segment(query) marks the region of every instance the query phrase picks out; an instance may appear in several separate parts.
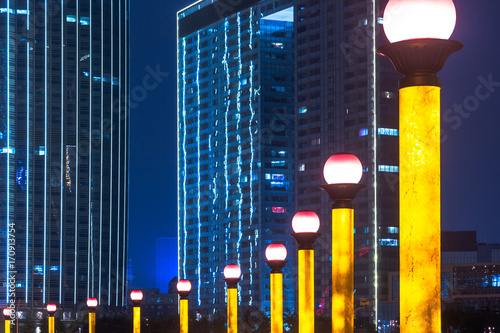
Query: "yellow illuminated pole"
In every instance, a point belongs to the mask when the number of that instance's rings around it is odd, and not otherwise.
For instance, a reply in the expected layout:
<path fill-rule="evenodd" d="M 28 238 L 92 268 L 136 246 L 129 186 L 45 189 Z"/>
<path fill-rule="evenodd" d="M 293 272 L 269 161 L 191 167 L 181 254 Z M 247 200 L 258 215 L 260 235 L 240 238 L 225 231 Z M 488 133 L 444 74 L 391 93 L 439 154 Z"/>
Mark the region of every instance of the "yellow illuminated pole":
<path fill-rule="evenodd" d="M 320 224 L 319 218 L 316 213 L 309 211 L 302 211 L 295 214 L 292 220 L 292 227 L 294 231 L 292 235 L 299 245 L 298 256 L 298 318 L 299 326 L 298 333 L 314 333 L 315 326 L 314 299 L 314 253 L 313 244 L 319 235 L 318 231 Z"/>
<path fill-rule="evenodd" d="M 3 311 L 3 313 L 5 321 L 5 333 L 10 333 L 10 325 L 11 315 L 13 312 L 13 310 L 9 308 L 4 308 Z"/>
<path fill-rule="evenodd" d="M 365 185 L 358 183 L 362 176 L 362 164 L 356 156 L 346 153 L 341 153 L 331 156 L 324 165 L 324 177 L 328 184 L 321 186 L 334 201 L 332 208 L 332 302 L 332 333 L 353 333 L 354 329 L 354 220 L 354 208 L 352 201 Z"/>
<path fill-rule="evenodd" d="M 392 19 L 384 23 L 384 29 L 391 43 L 380 48 L 378 53 L 389 58 L 399 72 L 405 76 L 399 83 L 400 89 L 399 129 L 400 147 L 400 285 L 400 332 L 405 333 L 441 333 L 441 298 L 440 289 L 441 262 L 440 195 L 440 79 L 435 75 L 441 70 L 449 56 L 463 47 L 461 43 L 447 39 L 453 31 L 456 15 L 452 0 L 442 0 L 440 8 L 435 8 L 433 2 L 416 1 L 412 4 L 402 2 L 398 4 L 398 11 L 394 1 L 387 4 L 384 15 L 392 15 Z M 425 30 L 428 34 L 430 29 L 423 29 L 411 20 L 416 9 L 418 5 L 423 12 L 433 13 L 443 17 L 433 34 L 422 36 L 418 34 Z M 444 25 L 447 30 L 440 30 Z M 430 23 L 425 19 L 419 21 Z"/>
<path fill-rule="evenodd" d="M 133 333 L 140 333 L 141 322 L 140 311 L 140 305 L 143 299 L 143 295 L 142 291 L 138 290 L 133 290 L 130 295 L 130 298 L 133 305 Z"/>
<path fill-rule="evenodd" d="M 48 319 L 48 332 L 51 333 L 55 333 L 54 324 L 54 315 L 57 309 L 56 305 L 54 304 L 47 304 L 47 311 L 49 316 Z"/>
<path fill-rule="evenodd" d="M 237 321 L 238 295 L 237 287 L 240 280 L 241 270 L 238 265 L 230 264 L 225 267 L 224 272 L 225 279 L 227 286 L 227 333 L 237 333 L 238 329 L 238 325 Z"/>
<path fill-rule="evenodd" d="M 189 280 L 178 280 L 177 287 L 178 293 L 180 297 L 179 304 L 180 326 L 180 333 L 188 333 L 188 329 L 189 323 L 188 318 L 188 297 L 190 293 L 191 289 L 191 284 Z"/>
<path fill-rule="evenodd" d="M 96 317 L 96 316 L 95 312 L 98 305 L 98 300 L 95 298 L 89 298 L 87 301 L 87 305 L 89 313 L 89 333 L 95 333 Z"/>
<path fill-rule="evenodd" d="M 287 250 L 283 244 L 274 243 L 267 246 L 265 253 L 267 260 L 266 262 L 271 270 L 270 278 L 271 294 L 271 333 L 283 333 L 283 275 L 282 270 L 286 263 Z"/>

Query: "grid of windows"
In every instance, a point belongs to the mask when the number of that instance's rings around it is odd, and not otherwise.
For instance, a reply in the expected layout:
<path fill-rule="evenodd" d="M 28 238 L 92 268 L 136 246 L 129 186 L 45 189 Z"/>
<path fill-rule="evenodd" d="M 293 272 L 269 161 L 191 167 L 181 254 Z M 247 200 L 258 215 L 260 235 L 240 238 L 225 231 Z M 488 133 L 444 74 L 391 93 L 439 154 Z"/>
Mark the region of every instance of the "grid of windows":
<path fill-rule="evenodd" d="M 10 2 L 10 10 L 0 14 L 0 145 L 2 152 L 0 160 L 0 230 L 4 238 L 9 225 L 15 229 L 15 265 L 10 266 L 5 246 L 0 248 L 0 273 L 6 281 L 10 271 L 16 271 L 15 301 L 22 308 L 40 309 L 48 302 L 57 303 L 74 314 L 77 307 L 83 304 L 89 296 L 97 297 L 101 306 L 120 307 L 126 304 L 126 277 L 128 202 L 128 68 L 128 0 L 105 0 L 98 3 L 77 0 L 59 1 L 28 0 L 23 2 Z M 11 300 L 5 284 L 0 289 L 0 306 Z"/>

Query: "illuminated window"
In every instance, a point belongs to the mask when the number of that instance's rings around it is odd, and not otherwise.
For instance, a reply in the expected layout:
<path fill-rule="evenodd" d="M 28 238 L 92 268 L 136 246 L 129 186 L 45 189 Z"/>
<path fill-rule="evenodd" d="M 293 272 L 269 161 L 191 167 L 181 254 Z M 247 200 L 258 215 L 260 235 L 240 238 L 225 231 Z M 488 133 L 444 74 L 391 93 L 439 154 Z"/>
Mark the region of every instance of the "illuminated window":
<path fill-rule="evenodd" d="M 381 135 L 394 136 L 398 136 L 398 129 L 388 128 L 378 128 L 378 134 Z"/>
<path fill-rule="evenodd" d="M 383 17 L 378 17 L 377 19 L 377 23 L 381 25 L 383 24 Z"/>
<path fill-rule="evenodd" d="M 286 208 L 282 207 L 272 207 L 272 212 L 275 213 L 285 213 L 287 212 Z"/>
<path fill-rule="evenodd" d="M 306 170 L 306 168 L 305 164 L 300 164 L 299 167 L 299 172 L 302 172 Z"/>
<path fill-rule="evenodd" d="M 368 128 L 363 128 L 359 130 L 359 134 L 360 138 L 362 136 L 367 136 L 368 134 Z"/>
<path fill-rule="evenodd" d="M 495 274 L 497 275 L 492 275 L 492 282 L 491 286 L 494 287 L 500 287 L 500 274 Z"/>
<path fill-rule="evenodd" d="M 400 233 L 399 232 L 399 228 L 397 227 L 387 227 L 387 233 L 394 234 Z"/>
<path fill-rule="evenodd" d="M 26 15 L 28 14 L 28 10 L 22 9 L 17 9 L 17 14 L 22 14 Z"/>
<path fill-rule="evenodd" d="M 35 151 L 35 155 L 36 154 L 40 156 L 46 155 L 45 154 L 45 148 L 44 146 L 40 146 L 38 151 Z"/>
<path fill-rule="evenodd" d="M 379 245 L 384 246 L 398 246 L 398 240 L 396 239 L 379 239 Z"/>
<path fill-rule="evenodd" d="M 282 160 L 279 160 L 275 161 L 271 161 L 271 165 L 274 166 L 278 166 L 282 167 L 285 166 L 286 162 L 287 161 Z"/>
<path fill-rule="evenodd" d="M 378 167 L 378 171 L 381 172 L 386 172 L 397 173 L 399 172 L 399 168 L 398 166 L 386 165 L 379 165 Z"/>
<path fill-rule="evenodd" d="M 299 109 L 299 114 L 302 114 L 307 113 L 308 110 L 307 107 L 302 107 L 300 108 Z"/>
<path fill-rule="evenodd" d="M 43 275 L 43 265 L 36 265 L 35 264 L 34 269 L 38 274 Z"/>
<path fill-rule="evenodd" d="M 80 25 L 85 25 L 83 26 L 90 25 L 90 18 L 88 17 L 81 17 L 80 20 Z"/>
<path fill-rule="evenodd" d="M 270 45 L 274 48 L 282 49 L 284 48 L 284 44 L 281 42 L 274 42 Z"/>
<path fill-rule="evenodd" d="M 77 21 L 76 16 L 74 15 L 67 15 L 66 17 L 66 21 L 72 23 L 78 22 Z"/>

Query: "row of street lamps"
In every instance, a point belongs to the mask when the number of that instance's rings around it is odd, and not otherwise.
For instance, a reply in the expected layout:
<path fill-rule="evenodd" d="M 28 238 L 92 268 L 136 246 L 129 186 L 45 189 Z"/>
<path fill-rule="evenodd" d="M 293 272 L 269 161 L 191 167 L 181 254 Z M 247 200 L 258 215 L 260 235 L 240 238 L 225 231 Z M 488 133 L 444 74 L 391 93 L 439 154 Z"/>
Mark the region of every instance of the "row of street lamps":
<path fill-rule="evenodd" d="M 353 277 L 354 261 L 354 232 L 353 221 L 354 215 L 352 201 L 365 185 L 358 183 L 362 176 L 362 164 L 356 156 L 346 153 L 338 153 L 329 158 L 325 164 L 324 171 L 324 177 L 329 184 L 321 186 L 334 201 L 332 212 L 333 227 L 332 242 L 332 272 L 333 276 L 332 299 L 332 323 L 334 328 L 333 332 L 352 332 L 354 319 L 353 308 L 354 281 Z M 292 220 L 293 237 L 299 245 L 298 256 L 298 307 L 299 333 L 309 333 L 314 332 L 314 254 L 313 244 L 319 236 L 320 221 L 318 215 L 311 211 L 302 211 L 295 214 Z M 284 245 L 279 243 L 274 243 L 267 246 L 265 252 L 266 262 L 271 270 L 270 277 L 271 333 L 283 333 L 283 276 L 282 269 L 286 264 L 287 251 Z M 237 286 L 241 276 L 241 270 L 238 265 L 231 264 L 224 267 L 224 275 L 227 286 L 227 333 L 237 333 Z M 188 333 L 188 309 L 187 297 L 191 289 L 191 283 L 187 280 L 179 280 L 177 286 L 181 298 L 180 311 L 181 333 Z"/>

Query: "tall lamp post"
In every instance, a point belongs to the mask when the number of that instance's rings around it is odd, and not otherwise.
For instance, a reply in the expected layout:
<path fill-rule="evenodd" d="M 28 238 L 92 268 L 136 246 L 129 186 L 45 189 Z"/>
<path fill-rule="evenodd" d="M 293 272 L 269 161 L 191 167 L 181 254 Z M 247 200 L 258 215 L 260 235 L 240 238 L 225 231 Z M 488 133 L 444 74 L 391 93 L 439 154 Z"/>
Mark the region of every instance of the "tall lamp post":
<path fill-rule="evenodd" d="M 5 321 L 5 333 L 10 333 L 10 326 L 11 314 L 13 310 L 9 308 L 4 308 L 3 311 L 3 313 Z"/>
<path fill-rule="evenodd" d="M 284 245 L 276 243 L 277 244 L 270 244 L 266 249 L 265 253 L 267 260 L 266 262 L 271 270 L 270 278 L 271 294 L 271 333 L 283 333 L 283 276 L 282 269 L 286 264 L 287 251 Z"/>
<path fill-rule="evenodd" d="M 324 165 L 324 177 L 328 184 L 320 187 L 329 194 L 334 203 L 332 207 L 332 311 L 332 333 L 352 333 L 354 329 L 354 217 L 354 208 L 352 201 L 365 185 L 358 183 L 362 176 L 362 164 L 356 156 L 346 153 L 340 153 L 331 156 Z"/>
<path fill-rule="evenodd" d="M 314 252 L 313 245 L 320 234 L 318 233 L 320 222 L 318 215 L 311 211 L 302 211 L 295 214 L 292 220 L 292 228 L 295 232 L 290 236 L 294 237 L 299 245 L 298 256 L 298 309 L 299 333 L 314 333 L 315 320 L 314 313 Z"/>
<path fill-rule="evenodd" d="M 53 333 L 55 332 L 54 327 L 54 315 L 57 309 L 57 306 L 54 304 L 47 304 L 47 306 L 46 308 L 49 316 L 48 319 L 48 327 L 49 333 Z"/>
<path fill-rule="evenodd" d="M 241 274 L 241 270 L 238 265 L 230 264 L 225 267 L 224 270 L 225 281 L 227 285 L 227 333 L 237 333 L 237 313 L 238 301 L 237 286 L 240 279 Z"/>
<path fill-rule="evenodd" d="M 177 288 L 180 299 L 180 333 L 188 333 L 188 297 L 190 293 L 191 289 L 191 284 L 189 280 L 179 280 L 177 284 Z"/>
<path fill-rule="evenodd" d="M 140 305 L 143 299 L 143 295 L 142 291 L 138 290 L 133 290 L 130 295 L 130 298 L 133 305 L 133 332 L 136 333 L 140 333 Z"/>
<path fill-rule="evenodd" d="M 391 44 L 383 46 L 377 52 L 389 58 L 399 73 L 405 76 L 399 82 L 399 91 L 400 105 L 399 111 L 400 199 L 400 312 L 402 333 L 416 332 L 441 333 L 440 262 L 440 125 L 440 79 L 435 75 L 441 70 L 449 56 L 463 47 L 460 42 L 448 40 L 454 30 L 456 19 L 455 7 L 452 0 L 390 0 L 384 12 L 384 30 Z"/>
<path fill-rule="evenodd" d="M 95 298 L 89 298 L 87 301 L 87 306 L 89 313 L 89 333 L 95 333 L 96 317 L 96 316 L 95 312 L 98 305 L 98 300 Z"/>

